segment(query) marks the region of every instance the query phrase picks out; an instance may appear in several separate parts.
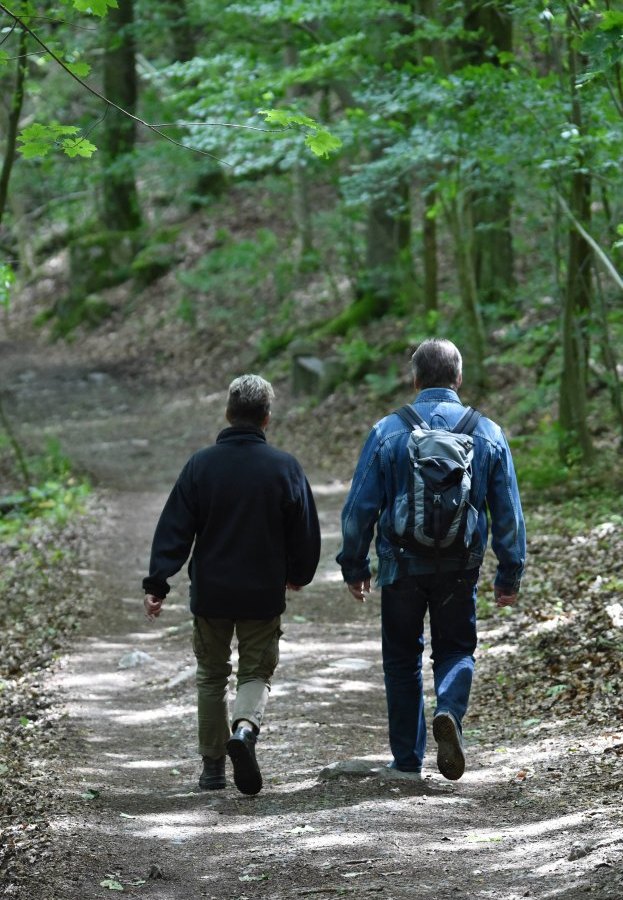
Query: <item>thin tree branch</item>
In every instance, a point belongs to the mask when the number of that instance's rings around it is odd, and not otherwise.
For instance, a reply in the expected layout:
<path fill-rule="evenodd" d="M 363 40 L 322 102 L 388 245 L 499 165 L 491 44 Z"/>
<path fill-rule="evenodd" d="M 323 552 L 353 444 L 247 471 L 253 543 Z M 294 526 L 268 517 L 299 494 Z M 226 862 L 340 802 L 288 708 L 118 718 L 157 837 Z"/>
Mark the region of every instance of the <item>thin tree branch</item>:
<path fill-rule="evenodd" d="M 88 26 L 78 25 L 67 20 L 43 16 L 37 16 L 28 14 L 24 16 L 24 19 L 40 21 L 47 21 L 53 24 L 65 25 L 71 28 L 78 30 L 90 31 L 95 33 L 99 29 Z"/>
<path fill-rule="evenodd" d="M 228 166 L 232 165 L 209 152 L 183 143 L 158 130 L 163 127 L 172 127 L 168 125 L 159 125 L 147 122 L 115 103 L 72 72 L 66 63 L 48 47 L 42 39 L 18 16 L 7 8 L 4 4 L 0 3 L 0 10 L 9 16 L 28 34 L 34 39 L 67 74 L 83 88 L 111 108 L 115 109 L 138 124 L 158 135 L 174 145 L 213 159 Z M 235 125 L 231 123 L 187 123 L 192 124 L 208 125 L 217 124 L 223 127 L 238 127 L 262 132 L 271 133 L 271 129 L 264 129 L 253 126 Z M 176 127 L 184 127 L 186 123 L 176 123 Z"/>
<path fill-rule="evenodd" d="M 46 55 L 47 51 L 42 50 L 38 51 L 27 53 L 12 57 L 7 57 L 5 61 L 14 61 L 25 58 L 33 56 L 41 56 Z"/>
<path fill-rule="evenodd" d="M 259 132 L 274 134 L 282 133 L 290 130 L 290 127 L 279 129 L 267 129 L 249 125 L 241 124 L 208 121 L 204 122 L 191 122 L 181 121 L 183 122 L 165 123 L 152 123 L 151 127 L 158 128 L 178 127 L 201 126 L 223 127 L 230 128 L 247 129 Z"/>

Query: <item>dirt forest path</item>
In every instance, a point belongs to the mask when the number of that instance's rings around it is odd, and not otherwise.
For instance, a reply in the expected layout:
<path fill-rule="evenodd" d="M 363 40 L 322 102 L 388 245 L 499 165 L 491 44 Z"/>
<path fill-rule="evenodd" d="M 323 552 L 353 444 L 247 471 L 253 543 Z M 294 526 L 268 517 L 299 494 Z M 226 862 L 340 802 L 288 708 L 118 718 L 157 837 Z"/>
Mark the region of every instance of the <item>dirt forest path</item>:
<path fill-rule="evenodd" d="M 55 705 L 66 713 L 61 756 L 44 764 L 59 777 L 59 813 L 51 819 L 52 858 L 34 868 L 28 887 L 4 892 L 27 900 L 88 900 L 110 896 L 112 891 L 155 900 L 291 900 L 334 897 L 449 900 L 453 898 L 623 898 L 621 809 L 617 797 L 604 797 L 590 787 L 591 759 L 604 749 L 597 736 L 569 731 L 560 722 L 535 734 L 529 722 L 510 722 L 503 706 L 466 723 L 469 750 L 467 775 L 458 783 L 446 782 L 437 771 L 431 746 L 422 783 L 390 780 L 382 770 L 388 758 L 380 650 L 378 593 L 363 608 L 348 599 L 333 560 L 339 541 L 339 512 L 347 487 L 343 481 L 312 478 L 323 526 L 323 559 L 315 583 L 288 603 L 278 670 L 258 751 L 266 787 L 253 799 L 238 794 L 230 780 L 226 791 L 203 793 L 196 788 L 200 762 L 195 751 L 194 683 L 184 574 L 178 578 L 160 622 L 151 625 L 142 618 L 139 585 L 144 574 L 152 531 L 166 492 L 190 452 L 213 439 L 221 424 L 224 395 L 150 387 L 89 363 L 70 364 L 42 359 L 24 347 L 5 354 L 0 366 L 13 417 L 18 415 L 25 433 L 58 437 L 65 452 L 96 480 L 99 536 L 83 576 L 93 602 L 79 639 L 48 677 Z M 489 619 L 480 640 L 494 644 L 499 623 Z M 586 749 L 586 765 L 574 767 L 577 749 Z"/>

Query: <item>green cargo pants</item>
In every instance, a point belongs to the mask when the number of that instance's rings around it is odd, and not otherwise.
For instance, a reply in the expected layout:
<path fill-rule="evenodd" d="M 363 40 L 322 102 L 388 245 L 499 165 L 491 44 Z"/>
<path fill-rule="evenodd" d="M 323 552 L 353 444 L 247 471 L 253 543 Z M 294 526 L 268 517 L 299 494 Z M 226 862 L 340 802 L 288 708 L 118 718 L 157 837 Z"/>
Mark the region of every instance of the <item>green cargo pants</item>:
<path fill-rule="evenodd" d="M 231 721 L 234 726 L 240 719 L 246 719 L 260 729 L 270 689 L 271 679 L 279 659 L 280 617 L 264 620 L 251 620 L 207 619 L 195 617 L 193 629 L 193 647 L 197 662 L 196 680 L 198 695 L 198 723 L 199 755 L 217 759 L 225 754 L 225 745 L 231 734 L 228 706 L 228 682 L 232 672 L 231 655 L 231 643 L 235 631 L 238 641 L 237 691 L 232 711 Z"/>

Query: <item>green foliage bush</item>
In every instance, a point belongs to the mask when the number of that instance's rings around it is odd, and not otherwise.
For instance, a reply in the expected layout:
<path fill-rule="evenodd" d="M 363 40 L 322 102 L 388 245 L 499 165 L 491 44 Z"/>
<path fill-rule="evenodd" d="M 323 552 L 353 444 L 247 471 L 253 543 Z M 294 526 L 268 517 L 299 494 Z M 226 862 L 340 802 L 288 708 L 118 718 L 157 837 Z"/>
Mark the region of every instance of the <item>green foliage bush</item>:
<path fill-rule="evenodd" d="M 238 308 L 246 308 L 255 318 L 260 318 L 265 312 L 262 298 L 268 293 L 279 303 L 294 285 L 295 267 L 282 246 L 277 235 L 269 229 L 262 228 L 257 231 L 253 239 L 235 240 L 227 230 L 222 229 L 217 236 L 220 240 L 220 245 L 211 250 L 191 269 L 178 273 L 178 281 L 194 295 L 210 297 L 213 306 L 210 315 L 222 316 L 225 309 L 235 303 Z M 178 313 L 183 319 L 196 318 L 196 299 L 185 297 L 178 308 Z"/>
<path fill-rule="evenodd" d="M 138 288 L 145 288 L 168 272 L 178 260 L 178 256 L 168 244 L 158 242 L 149 244 L 136 255 L 130 266 L 130 271 Z"/>
<path fill-rule="evenodd" d="M 0 495 L 0 537 L 25 534 L 32 523 L 40 519 L 45 519 L 56 524 L 64 524 L 73 516 L 83 511 L 84 502 L 90 491 L 90 486 L 87 480 L 72 473 L 70 463 L 61 451 L 58 442 L 51 440 L 47 444 L 43 453 L 28 460 L 27 464 L 30 483 L 5 495 Z M 8 456 L 9 451 L 8 444 L 4 444 L 0 440 L 0 457 Z M 5 468 L 9 467 L 13 462 L 4 458 Z"/>

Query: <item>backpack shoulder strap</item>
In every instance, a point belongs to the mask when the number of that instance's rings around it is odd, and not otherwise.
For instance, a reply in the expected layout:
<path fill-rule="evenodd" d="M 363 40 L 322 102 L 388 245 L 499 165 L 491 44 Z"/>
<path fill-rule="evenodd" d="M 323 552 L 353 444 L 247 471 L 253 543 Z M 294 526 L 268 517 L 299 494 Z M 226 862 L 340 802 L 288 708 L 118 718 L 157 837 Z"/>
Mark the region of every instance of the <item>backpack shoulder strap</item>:
<path fill-rule="evenodd" d="M 464 414 L 455 426 L 451 429 L 452 433 L 469 435 L 473 433 L 482 415 L 481 413 L 471 407 L 467 407 Z"/>
<path fill-rule="evenodd" d="M 410 403 L 394 411 L 412 430 L 414 427 L 419 426 L 426 430 L 430 430 L 430 427 Z"/>

